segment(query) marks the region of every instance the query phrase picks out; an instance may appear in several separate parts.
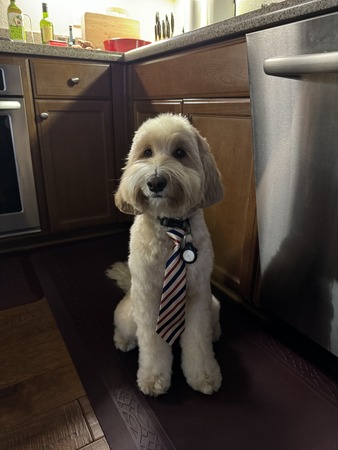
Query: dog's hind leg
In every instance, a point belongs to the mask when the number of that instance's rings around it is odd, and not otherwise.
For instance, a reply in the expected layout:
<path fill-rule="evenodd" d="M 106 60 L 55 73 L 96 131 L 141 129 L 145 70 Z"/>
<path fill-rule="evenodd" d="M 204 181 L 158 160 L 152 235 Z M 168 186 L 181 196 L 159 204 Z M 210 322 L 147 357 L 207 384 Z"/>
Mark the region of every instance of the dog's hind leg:
<path fill-rule="evenodd" d="M 131 350 L 136 347 L 137 343 L 136 334 L 136 324 L 133 318 L 132 314 L 130 293 L 127 293 L 124 298 L 120 301 L 115 310 L 114 315 L 114 323 L 115 327 L 114 334 L 114 342 L 116 348 L 125 352 Z"/>

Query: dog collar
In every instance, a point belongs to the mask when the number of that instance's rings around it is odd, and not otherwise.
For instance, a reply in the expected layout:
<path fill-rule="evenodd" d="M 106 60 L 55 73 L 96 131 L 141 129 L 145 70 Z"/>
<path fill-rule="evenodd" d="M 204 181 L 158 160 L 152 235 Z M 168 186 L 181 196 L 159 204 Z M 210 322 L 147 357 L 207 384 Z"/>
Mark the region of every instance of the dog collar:
<path fill-rule="evenodd" d="M 192 264 L 197 260 L 198 252 L 197 248 L 194 246 L 190 240 L 191 238 L 191 231 L 189 219 L 162 218 L 158 218 L 161 225 L 171 228 L 177 228 L 181 229 L 185 233 L 181 242 L 181 256 L 184 262 L 188 264 Z"/>
<path fill-rule="evenodd" d="M 161 225 L 164 226 L 172 228 L 178 228 L 182 229 L 187 232 L 190 233 L 190 223 L 188 218 L 186 219 L 179 219 L 163 217 L 164 218 L 158 218 Z"/>

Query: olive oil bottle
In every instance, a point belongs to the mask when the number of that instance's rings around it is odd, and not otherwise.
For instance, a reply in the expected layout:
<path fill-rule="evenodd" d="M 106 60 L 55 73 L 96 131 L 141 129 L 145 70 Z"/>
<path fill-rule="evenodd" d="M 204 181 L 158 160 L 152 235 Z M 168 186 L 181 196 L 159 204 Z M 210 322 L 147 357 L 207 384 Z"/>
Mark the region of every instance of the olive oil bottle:
<path fill-rule="evenodd" d="M 9 28 L 9 36 L 13 41 L 17 41 L 26 42 L 26 36 L 24 26 L 22 10 L 17 6 L 15 0 L 10 0 L 10 4 L 7 9 L 7 13 Z"/>
<path fill-rule="evenodd" d="M 54 28 L 53 24 L 49 18 L 48 11 L 47 3 L 42 3 L 42 18 L 40 21 L 40 26 L 42 43 L 45 44 L 54 39 Z"/>

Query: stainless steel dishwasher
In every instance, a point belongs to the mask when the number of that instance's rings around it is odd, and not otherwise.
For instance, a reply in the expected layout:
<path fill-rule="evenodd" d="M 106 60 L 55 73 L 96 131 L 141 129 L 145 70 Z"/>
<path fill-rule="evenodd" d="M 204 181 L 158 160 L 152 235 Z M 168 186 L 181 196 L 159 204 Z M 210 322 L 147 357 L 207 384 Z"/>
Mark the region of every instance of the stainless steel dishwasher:
<path fill-rule="evenodd" d="M 338 32 L 338 12 L 253 33 L 247 35 L 250 84 L 253 116 L 254 154 L 259 242 L 262 280 L 262 306 L 287 322 L 326 349 L 338 356 Z"/>

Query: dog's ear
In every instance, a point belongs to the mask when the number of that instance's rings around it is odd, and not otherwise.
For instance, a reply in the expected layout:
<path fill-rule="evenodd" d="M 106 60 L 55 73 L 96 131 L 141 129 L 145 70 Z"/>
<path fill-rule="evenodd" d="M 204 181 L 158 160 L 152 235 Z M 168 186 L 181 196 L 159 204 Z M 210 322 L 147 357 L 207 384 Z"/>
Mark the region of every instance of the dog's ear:
<path fill-rule="evenodd" d="M 224 192 L 220 173 L 216 165 L 215 159 L 210 150 L 209 144 L 207 143 L 206 139 L 201 136 L 196 129 L 199 151 L 204 171 L 205 176 L 204 191 L 204 198 L 201 207 L 206 208 L 222 200 Z"/>
<path fill-rule="evenodd" d="M 127 201 L 123 194 L 123 188 L 120 183 L 120 185 L 117 191 L 116 191 L 114 199 L 115 199 L 115 204 L 118 209 L 122 212 L 126 214 L 136 215 L 141 213 L 137 210 Z"/>

